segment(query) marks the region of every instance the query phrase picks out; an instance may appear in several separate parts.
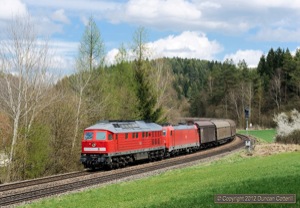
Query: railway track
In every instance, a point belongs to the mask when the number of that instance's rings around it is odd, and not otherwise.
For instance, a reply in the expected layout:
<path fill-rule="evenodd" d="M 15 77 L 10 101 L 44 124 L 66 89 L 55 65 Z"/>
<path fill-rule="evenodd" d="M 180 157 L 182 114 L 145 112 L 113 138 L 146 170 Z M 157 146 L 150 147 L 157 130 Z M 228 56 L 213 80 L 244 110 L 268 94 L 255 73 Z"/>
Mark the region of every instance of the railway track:
<path fill-rule="evenodd" d="M 0 193 L 6 191 L 22 188 L 26 187 L 31 186 L 48 183 L 51 182 L 62 180 L 78 177 L 87 175 L 92 174 L 86 171 L 81 171 L 79 172 L 75 172 L 64 174 L 51 176 L 49 177 L 40 178 L 32 180 L 29 180 L 12 183 L 1 185 L 0 186 Z"/>
<path fill-rule="evenodd" d="M 37 180 L 21 182 L 13 184 L 4 185 L 0 186 L 0 206 L 7 206 L 27 201 L 29 201 L 45 197 L 63 193 L 80 189 L 87 187 L 105 183 L 149 172 L 163 169 L 171 167 L 196 161 L 236 150 L 244 147 L 244 141 L 249 137 L 242 135 L 237 135 L 236 139 L 229 143 L 215 148 L 202 151 L 198 153 L 187 155 L 182 157 L 172 158 L 165 160 L 153 163 L 148 163 L 141 166 L 136 166 L 128 168 L 120 169 L 115 171 L 107 172 L 103 172 L 96 176 L 92 178 L 82 179 L 74 173 L 75 175 L 70 174 L 70 177 L 64 175 L 65 179 L 67 178 L 73 177 L 78 177 L 78 180 L 64 183 L 59 185 L 54 185 L 50 187 L 38 188 L 33 189 L 35 190 L 25 190 L 18 193 L 14 193 L 2 194 L 3 190 L 11 190 L 14 185 L 15 188 L 22 187 L 26 187 L 44 183 L 47 183 L 64 179 L 59 179 L 59 176 L 55 176 L 43 179 L 37 179 Z"/>

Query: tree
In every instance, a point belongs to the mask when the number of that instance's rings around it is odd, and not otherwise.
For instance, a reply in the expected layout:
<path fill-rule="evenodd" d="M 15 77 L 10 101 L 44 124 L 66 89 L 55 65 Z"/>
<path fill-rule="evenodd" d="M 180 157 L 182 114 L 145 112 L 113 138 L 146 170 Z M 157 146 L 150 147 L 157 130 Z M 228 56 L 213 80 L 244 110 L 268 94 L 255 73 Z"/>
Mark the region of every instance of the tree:
<path fill-rule="evenodd" d="M 160 107 L 156 108 L 157 96 L 153 87 L 153 80 L 149 79 L 151 72 L 151 66 L 149 65 L 149 61 L 144 60 L 149 56 L 149 49 L 147 48 L 146 39 L 147 35 L 146 31 L 143 27 L 139 27 L 136 31 L 133 37 L 133 51 L 135 56 L 134 67 L 135 73 L 135 77 L 137 84 L 137 97 L 139 101 L 139 105 L 138 106 L 140 114 L 142 119 L 152 121 L 158 121 L 162 113 L 162 108 Z"/>
<path fill-rule="evenodd" d="M 128 53 L 123 43 L 122 43 L 119 48 L 118 51 L 117 55 L 115 56 L 115 60 L 117 64 L 121 64 L 128 61 Z"/>
<path fill-rule="evenodd" d="M 297 49 L 296 52 L 294 59 L 295 64 L 295 68 L 291 73 L 291 83 L 293 87 L 293 89 L 295 92 L 296 96 L 300 96 L 300 49 Z"/>
<path fill-rule="evenodd" d="M 76 72 L 78 73 L 71 77 L 72 86 L 77 95 L 78 100 L 77 107 L 77 111 L 75 120 L 76 120 L 74 132 L 74 136 L 72 144 L 72 151 L 73 151 L 76 141 L 80 124 L 82 110 L 83 98 L 84 92 L 89 83 L 91 79 L 93 74 L 97 74 L 92 71 L 98 67 L 98 66 L 102 66 L 104 61 L 104 45 L 98 28 L 92 16 L 91 16 L 86 27 L 80 43 L 79 49 L 79 53 L 77 58 L 76 67 Z M 98 79 L 95 76 L 94 79 Z"/>
<path fill-rule="evenodd" d="M 79 50 L 79 54 L 77 60 L 78 68 L 91 71 L 92 69 L 97 67 L 103 65 L 104 61 L 104 52 L 105 50 L 103 40 L 102 40 L 100 32 L 92 16 L 91 16 L 85 28 L 85 30 L 80 43 Z"/>
<path fill-rule="evenodd" d="M 282 98 L 281 97 L 282 85 L 281 87 L 282 79 L 282 73 L 280 68 L 279 67 L 276 71 L 276 73 L 271 81 L 271 86 L 270 90 L 271 96 L 275 103 L 277 107 L 277 110 L 279 110 L 281 105 Z"/>
<path fill-rule="evenodd" d="M 171 66 L 167 63 L 165 59 L 157 59 L 153 61 L 152 62 L 152 68 L 150 76 L 150 79 L 154 81 L 154 85 L 153 89 L 155 93 L 156 97 L 156 103 L 154 107 L 154 111 L 159 110 L 157 109 L 162 109 L 163 111 L 160 118 L 157 118 L 163 120 L 168 117 L 170 118 L 171 116 L 170 114 L 174 113 L 174 101 L 172 101 L 172 98 L 174 90 L 172 88 L 173 75 L 171 70 Z"/>
<path fill-rule="evenodd" d="M 77 166 L 79 162 L 77 157 L 75 157 L 70 154 L 70 150 L 72 149 L 72 143 L 74 138 L 72 133 L 69 133 L 74 131 L 75 122 L 74 118 L 76 114 L 76 101 L 74 94 L 70 92 L 61 85 L 55 87 L 60 89 L 57 90 L 64 90 L 63 98 L 65 99 L 60 99 L 44 111 L 44 116 L 40 119 L 40 123 L 42 123 L 50 129 L 51 137 L 50 143 L 49 145 L 51 150 L 49 154 L 47 170 L 50 175 L 55 174 L 63 173 L 78 170 Z M 80 145 L 77 146 L 80 148 Z"/>
<path fill-rule="evenodd" d="M 294 61 L 292 56 L 289 50 L 290 49 L 287 49 L 283 57 L 283 76 L 284 97 L 284 103 L 287 103 L 288 99 L 288 95 L 292 90 L 291 75 L 296 67 L 295 65 L 295 61 Z"/>
<path fill-rule="evenodd" d="M 11 168 L 11 164 L 14 158 L 15 148 L 18 142 L 18 137 L 20 133 L 20 128 L 24 129 L 22 137 L 26 139 L 30 132 L 34 120 L 39 113 L 55 99 L 55 97 L 50 97 L 49 92 L 52 85 L 52 76 L 48 71 L 53 67 L 47 41 L 39 38 L 29 16 L 17 17 L 12 20 L 4 34 L 6 39 L 0 42 L 0 69 L 3 75 L 4 82 L 0 82 L 0 89 L 5 89 L 0 91 L 1 104 L 7 114 L 12 120 L 13 130 L 9 159 L 9 171 Z"/>

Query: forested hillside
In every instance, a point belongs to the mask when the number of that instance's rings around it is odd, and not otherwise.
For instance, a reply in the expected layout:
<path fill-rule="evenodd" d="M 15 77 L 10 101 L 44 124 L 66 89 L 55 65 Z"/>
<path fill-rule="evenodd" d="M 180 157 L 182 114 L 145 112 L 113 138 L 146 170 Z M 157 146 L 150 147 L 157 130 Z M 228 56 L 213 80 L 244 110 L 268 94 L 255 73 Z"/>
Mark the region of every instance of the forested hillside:
<path fill-rule="evenodd" d="M 283 111 L 287 111 L 295 108 L 299 110 L 300 70 L 300 52 L 298 49 L 293 57 L 289 50 L 279 48 L 275 51 L 270 49 L 266 56 L 262 56 L 256 69 L 248 68 L 246 63 L 243 61 L 236 65 L 232 61 L 228 60 L 223 63 L 219 62 L 190 59 L 184 59 L 176 58 L 165 60 L 170 63 L 174 74 L 174 80 L 173 84 L 179 99 L 185 97 L 188 101 L 190 106 L 189 111 L 189 116 L 214 117 L 225 117 L 234 119 L 241 128 L 244 124 L 244 108 L 250 108 L 250 121 L 255 125 L 268 127 L 272 126 L 272 118 L 274 114 Z"/>
<path fill-rule="evenodd" d="M 274 126 L 272 118 L 276 113 L 293 109 L 299 109 L 299 95 L 300 79 L 297 75 L 300 71 L 299 65 L 300 57 L 300 51 L 296 52 L 295 56 L 290 55 L 290 51 L 279 48 L 275 51 L 271 48 L 266 57 L 262 56 L 257 68 L 248 68 L 246 63 L 242 61 L 236 65 L 230 60 L 222 62 L 192 59 L 170 58 L 143 61 L 143 80 L 138 80 L 136 67 L 137 61 L 125 61 L 113 66 L 95 69 L 86 91 L 84 98 L 87 102 L 87 109 L 94 109 L 92 114 L 84 113 L 88 123 L 93 123 L 100 119 L 138 119 L 175 123 L 183 116 L 202 117 L 224 117 L 234 119 L 240 127 L 244 127 L 245 121 L 244 108 L 250 108 L 250 121 L 255 125 L 263 127 L 270 127 Z M 73 75 L 56 84 L 58 89 L 68 85 L 72 79 L 79 75 Z M 157 116 L 151 117 L 151 112 L 156 112 Z"/>

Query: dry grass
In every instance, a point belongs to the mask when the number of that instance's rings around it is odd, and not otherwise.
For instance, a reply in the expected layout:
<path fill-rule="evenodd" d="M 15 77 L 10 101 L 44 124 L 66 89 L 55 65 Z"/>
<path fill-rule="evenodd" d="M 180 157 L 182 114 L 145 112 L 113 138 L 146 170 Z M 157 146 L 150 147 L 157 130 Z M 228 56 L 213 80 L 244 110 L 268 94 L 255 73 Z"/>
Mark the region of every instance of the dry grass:
<path fill-rule="evenodd" d="M 300 151 L 300 145 L 292 144 L 271 143 L 260 143 L 262 144 L 257 144 L 252 152 L 252 155 L 255 156 L 264 156 L 277 154 L 285 152 L 295 152 Z"/>

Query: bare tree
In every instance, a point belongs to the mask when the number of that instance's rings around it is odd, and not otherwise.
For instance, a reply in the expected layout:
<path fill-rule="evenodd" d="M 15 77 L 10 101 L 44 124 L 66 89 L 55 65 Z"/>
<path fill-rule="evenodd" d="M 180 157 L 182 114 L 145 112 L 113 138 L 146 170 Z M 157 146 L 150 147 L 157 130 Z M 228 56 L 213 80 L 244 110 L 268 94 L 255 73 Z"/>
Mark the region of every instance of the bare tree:
<path fill-rule="evenodd" d="M 115 60 L 117 64 L 118 64 L 128 61 L 128 53 L 126 49 L 124 44 L 122 43 L 119 48 L 118 51 L 117 55 L 115 56 Z"/>
<path fill-rule="evenodd" d="M 261 122 L 262 114 L 262 110 L 264 94 L 262 83 L 262 82 L 259 78 L 258 83 L 257 91 L 254 93 L 255 97 L 254 99 L 257 100 L 257 115 L 258 113 L 257 118 L 258 122 L 257 122 L 260 126 Z"/>
<path fill-rule="evenodd" d="M 233 89 L 229 91 L 229 95 L 230 101 L 232 104 L 234 106 L 238 122 L 239 120 L 240 122 L 240 112 L 239 103 L 240 99 L 238 89 Z"/>
<path fill-rule="evenodd" d="M 281 74 L 281 70 L 279 67 L 276 71 L 276 72 L 271 81 L 271 86 L 270 91 L 272 98 L 276 104 L 278 110 L 280 109 L 282 97 L 281 99 L 282 84 L 281 86 L 282 79 Z"/>
<path fill-rule="evenodd" d="M 171 66 L 166 63 L 164 59 L 157 59 L 153 61 L 153 68 L 151 72 L 150 80 L 153 80 L 154 84 L 153 84 L 155 92 L 156 96 L 157 94 L 156 101 L 155 110 L 156 110 L 163 107 L 164 111 L 160 118 L 167 118 L 172 111 L 174 106 L 174 101 L 172 101 L 173 94 L 172 90 L 174 90 L 172 87 L 173 76 L 171 68 Z"/>
<path fill-rule="evenodd" d="M 246 82 L 246 87 L 245 92 L 246 100 L 248 104 L 247 104 L 250 111 L 251 112 L 252 112 L 251 108 L 252 110 L 253 93 L 253 84 L 252 82 L 248 82 L 247 84 Z M 249 122 L 253 121 L 251 120 L 252 118 L 252 113 L 250 113 L 249 118 Z M 243 109 L 245 109 L 244 107 Z"/>
<path fill-rule="evenodd" d="M 134 57 L 137 62 L 138 66 L 136 67 L 142 67 L 142 61 L 147 59 L 150 55 L 150 50 L 146 43 L 148 37 L 146 29 L 143 27 L 139 27 L 135 32 L 133 36 L 133 41 L 132 50 L 133 48 Z M 137 69 L 140 70 L 142 69 Z"/>
<path fill-rule="evenodd" d="M 214 80 L 213 76 L 212 76 L 210 72 L 208 78 L 208 83 L 209 95 L 211 96 L 213 92 Z"/>
<path fill-rule="evenodd" d="M 76 64 L 76 70 L 77 74 L 73 76 L 72 83 L 72 85 L 76 93 L 78 100 L 77 107 L 76 120 L 74 132 L 74 136 L 72 144 L 72 152 L 74 149 L 75 145 L 78 134 L 82 110 L 83 98 L 84 92 L 90 81 L 92 77 L 92 71 L 97 67 L 102 65 L 104 61 L 104 46 L 103 42 L 101 38 L 100 32 L 93 18 L 94 17 L 90 17 L 81 41 L 79 48 L 79 53 Z"/>
<path fill-rule="evenodd" d="M 32 126 L 34 120 L 38 113 L 51 103 L 52 98 L 48 98 L 48 92 L 52 85 L 53 81 L 48 70 L 52 68 L 51 56 L 47 41 L 39 39 L 29 16 L 17 17 L 12 20 L 4 34 L 5 39 L 0 42 L 0 69 L 4 80 L 1 84 L 1 89 L 5 89 L 0 91 L 1 105 L 12 120 L 13 132 L 9 157 L 9 163 L 10 165 L 14 157 L 14 153 L 15 147 L 18 141 L 18 135 L 21 127 L 25 129 L 23 138 L 27 138 L 29 132 Z M 43 101 L 47 99 L 47 103 Z"/>

